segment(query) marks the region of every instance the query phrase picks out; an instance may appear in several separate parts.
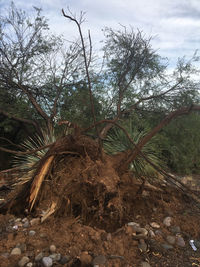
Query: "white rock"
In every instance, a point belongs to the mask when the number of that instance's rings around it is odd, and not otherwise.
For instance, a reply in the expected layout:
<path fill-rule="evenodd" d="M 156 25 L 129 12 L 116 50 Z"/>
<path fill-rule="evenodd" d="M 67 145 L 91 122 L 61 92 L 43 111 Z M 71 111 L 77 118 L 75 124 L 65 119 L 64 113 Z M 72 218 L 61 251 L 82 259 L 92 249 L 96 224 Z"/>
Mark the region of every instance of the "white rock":
<path fill-rule="evenodd" d="M 137 231 L 138 232 L 144 235 L 145 236 L 149 235 L 148 234 L 148 230 L 147 230 L 144 228 L 138 228 Z"/>
<path fill-rule="evenodd" d="M 13 248 L 11 252 L 11 255 L 21 255 L 21 249 L 17 247 L 15 248 Z"/>
<path fill-rule="evenodd" d="M 130 222 L 126 225 L 136 227 L 140 227 L 140 224 L 134 222 Z"/>
<path fill-rule="evenodd" d="M 28 228 L 29 226 L 29 221 L 28 220 L 24 222 L 23 226 L 24 228 Z"/>
<path fill-rule="evenodd" d="M 29 236 L 33 236 L 37 233 L 33 230 L 30 230 L 29 232 Z"/>
<path fill-rule="evenodd" d="M 30 221 L 31 226 L 37 225 L 41 222 L 40 218 L 34 218 L 31 220 Z"/>
<path fill-rule="evenodd" d="M 49 250 L 51 253 L 55 253 L 56 251 L 56 246 L 55 245 L 51 245 L 49 249 Z"/>
<path fill-rule="evenodd" d="M 161 226 L 157 223 L 155 222 L 151 222 L 153 223 L 150 223 L 151 227 L 156 228 L 154 229 L 159 229 L 160 227 Z"/>
<path fill-rule="evenodd" d="M 24 267 L 30 260 L 27 256 L 26 256 L 22 257 L 22 259 L 18 262 L 18 266 L 20 267 Z"/>
<path fill-rule="evenodd" d="M 51 267 L 53 264 L 53 260 L 49 257 L 44 257 L 42 258 L 42 262 L 44 266 L 45 267 Z"/>
<path fill-rule="evenodd" d="M 144 267 L 151 267 L 149 263 L 144 261 L 140 263 L 142 264 L 139 266 Z"/>
<path fill-rule="evenodd" d="M 32 267 L 34 265 L 32 264 L 34 263 L 30 262 L 28 263 L 27 263 L 26 267 Z"/>
<path fill-rule="evenodd" d="M 51 254 L 49 257 L 54 261 L 60 261 L 61 257 L 61 254 L 59 253 L 53 253 L 55 254 Z"/>
<path fill-rule="evenodd" d="M 25 217 L 25 218 L 22 219 L 22 222 L 24 223 L 29 220 Z"/>
<path fill-rule="evenodd" d="M 163 224 L 168 227 L 171 226 L 172 221 L 172 217 L 167 217 L 163 220 Z"/>
<path fill-rule="evenodd" d="M 181 247 L 184 247 L 185 246 L 185 242 L 183 238 L 181 236 L 177 236 L 176 239 L 176 244 Z"/>

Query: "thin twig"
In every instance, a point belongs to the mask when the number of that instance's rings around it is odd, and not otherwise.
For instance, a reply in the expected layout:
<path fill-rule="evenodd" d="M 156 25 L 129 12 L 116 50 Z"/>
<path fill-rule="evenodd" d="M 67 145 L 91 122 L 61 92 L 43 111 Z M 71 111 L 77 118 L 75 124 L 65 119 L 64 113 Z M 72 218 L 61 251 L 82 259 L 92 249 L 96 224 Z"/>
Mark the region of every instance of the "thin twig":
<path fill-rule="evenodd" d="M 63 16 L 74 22 L 75 22 L 76 26 L 77 25 L 79 32 L 81 40 L 83 53 L 85 68 L 87 78 L 88 82 L 88 86 L 90 98 L 91 109 L 93 118 L 93 124 L 94 122 L 96 132 L 99 138 L 100 147 L 102 146 L 101 143 L 100 138 L 100 134 L 98 129 L 96 125 L 96 118 L 95 113 L 94 102 L 93 98 L 91 82 L 88 66 L 86 51 L 84 40 L 81 27 L 81 23 L 83 22 L 83 13 L 81 13 L 81 15 L 80 22 L 78 22 L 74 15 L 73 17 L 66 14 L 65 13 L 63 9 L 62 10 Z"/>

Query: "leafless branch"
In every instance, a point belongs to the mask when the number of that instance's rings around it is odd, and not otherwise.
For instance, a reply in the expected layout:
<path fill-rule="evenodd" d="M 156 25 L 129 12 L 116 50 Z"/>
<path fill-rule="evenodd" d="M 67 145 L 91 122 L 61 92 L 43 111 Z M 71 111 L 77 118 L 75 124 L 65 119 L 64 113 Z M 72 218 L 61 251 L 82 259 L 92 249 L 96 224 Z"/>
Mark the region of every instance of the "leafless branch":
<path fill-rule="evenodd" d="M 94 104 L 92 90 L 91 81 L 88 67 L 88 63 L 87 58 L 85 45 L 83 36 L 81 26 L 81 24 L 83 20 L 83 13 L 81 13 L 80 19 L 79 23 L 75 17 L 65 14 L 64 10 L 62 9 L 63 16 L 74 22 L 75 22 L 76 26 L 77 25 L 79 32 L 81 40 L 83 52 L 84 61 L 86 73 L 88 83 L 88 87 L 90 96 L 91 112 L 92 111 L 93 120 L 97 134 L 99 138 L 99 143 L 100 141 L 100 136 L 98 128 L 96 126 L 96 120 Z"/>

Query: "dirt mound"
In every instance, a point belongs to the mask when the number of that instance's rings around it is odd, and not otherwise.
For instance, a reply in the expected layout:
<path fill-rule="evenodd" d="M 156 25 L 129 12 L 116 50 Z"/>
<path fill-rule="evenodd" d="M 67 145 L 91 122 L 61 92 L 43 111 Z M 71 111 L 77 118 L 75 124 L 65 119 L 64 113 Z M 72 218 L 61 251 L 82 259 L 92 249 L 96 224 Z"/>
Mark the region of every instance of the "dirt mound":
<path fill-rule="evenodd" d="M 7 201 L 2 210 L 12 215 L 1 215 L 0 220 L 0 256 L 5 263 L 4 266 L 15 266 L 19 256 L 4 256 L 8 253 L 18 244 L 26 244 L 24 255 L 28 256 L 33 262 L 38 253 L 42 251 L 44 255 L 48 256 L 50 244 L 55 244 L 60 254 L 70 256 L 70 261 L 64 266 L 94 266 L 93 261 L 100 256 L 106 257 L 106 263 L 98 266 L 117 267 L 132 267 L 139 266 L 142 261 L 150 262 L 152 266 L 191 266 L 198 253 L 193 252 L 189 244 L 189 239 L 200 239 L 200 231 L 199 224 L 200 216 L 199 209 L 192 200 L 175 188 L 164 184 L 151 184 L 147 183 L 144 185 L 134 177 L 133 173 L 127 172 L 120 176 L 116 171 L 117 161 L 122 155 L 114 157 L 99 153 L 99 148 L 95 141 L 83 136 L 76 138 L 68 136 L 57 141 L 54 146 L 50 148 L 46 155 L 39 163 L 32 179 L 24 185 L 20 185 L 7 197 Z M 173 217 L 173 227 L 180 226 L 182 235 L 186 242 L 184 247 L 173 246 L 171 250 L 166 250 L 162 246 L 166 241 L 166 237 L 173 234 L 172 229 L 163 225 L 163 219 L 167 216 Z M 159 232 L 153 238 L 149 235 L 144 237 L 136 238 L 137 232 L 132 232 L 132 228 L 128 226 L 128 222 L 134 222 L 144 229 L 150 229 L 151 222 L 155 222 L 160 225 Z M 32 216 L 39 218 L 43 222 L 36 226 L 32 225 L 27 229 L 23 228 L 22 219 L 14 229 L 16 218 L 13 215 L 31 220 Z M 33 207 L 30 212 L 30 199 L 35 197 L 35 189 L 38 189 Z M 139 247 L 143 241 L 147 248 L 143 252 Z M 33 236 L 28 234 L 31 229 L 37 233 Z M 86 257 L 89 263 L 83 263 Z M 40 262 L 33 266 L 42 266 Z M 62 266 L 57 261 L 55 266 Z"/>
<path fill-rule="evenodd" d="M 46 218 L 49 212 L 55 216 L 69 216 L 80 217 L 82 221 L 89 223 L 91 221 L 100 221 L 103 214 L 110 217 L 111 207 L 110 200 L 114 198 L 118 198 L 118 204 L 115 208 L 115 220 L 119 221 L 122 216 L 122 209 L 120 204 L 121 198 L 119 194 L 118 189 L 120 183 L 120 179 L 113 166 L 112 158 L 105 154 L 99 153 L 99 148 L 96 142 L 88 137 L 84 136 L 77 138 L 70 135 L 59 139 L 49 150 L 45 156 L 39 163 L 33 178 L 29 182 L 24 185 L 19 185 L 8 197 L 10 204 L 5 206 L 13 213 L 20 213 L 27 209 L 30 209 L 30 201 L 34 207 L 33 212 L 40 216 L 46 212 Z"/>

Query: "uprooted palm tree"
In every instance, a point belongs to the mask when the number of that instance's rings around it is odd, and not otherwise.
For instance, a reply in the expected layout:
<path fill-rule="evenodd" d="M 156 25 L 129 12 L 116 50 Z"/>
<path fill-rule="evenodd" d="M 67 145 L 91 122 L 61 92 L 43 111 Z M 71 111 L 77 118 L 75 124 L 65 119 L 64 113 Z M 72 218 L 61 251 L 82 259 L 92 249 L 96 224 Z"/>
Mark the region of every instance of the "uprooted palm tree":
<path fill-rule="evenodd" d="M 169 113 L 159 124 L 147 133 L 138 135 L 137 143 L 133 136 L 120 123 L 122 117 L 140 109 L 140 104 L 166 96 L 171 97 L 173 93 L 183 88 L 184 84 L 183 73 L 179 70 L 180 76 L 174 84 L 163 83 L 162 87 L 166 85 L 165 91 L 158 88 L 151 94 L 152 88 L 147 89 L 149 79 L 155 82 L 156 74 L 161 78 L 161 69 L 157 70 L 156 65 L 157 57 L 149 46 L 149 40 L 145 40 L 139 31 L 136 35 L 132 32 L 126 37 L 126 31 L 122 34 L 109 31 L 109 38 L 113 39 L 115 45 L 111 47 L 107 43 L 107 58 L 111 58 L 108 74 L 112 85 L 111 93 L 113 97 L 111 105 L 107 110 L 108 115 L 113 114 L 111 106 L 116 105 L 116 111 L 112 119 L 96 120 L 94 100 L 89 68 L 91 61 L 91 40 L 89 35 L 90 45 L 89 57 L 87 56 L 85 42 L 82 34 L 81 25 L 83 19 L 82 14 L 79 21 L 71 13 L 67 16 L 63 10 L 63 16 L 77 24 L 79 31 L 86 74 L 93 124 L 86 129 L 82 129 L 77 125 L 68 121 L 60 121 L 60 125 L 64 125 L 68 131 L 59 135 L 55 134 L 57 127 L 55 121 L 57 110 L 58 101 L 62 94 L 64 76 L 66 73 L 67 65 L 63 72 L 62 78 L 56 87 L 50 116 L 37 101 L 37 92 L 36 88 L 32 91 L 30 86 L 23 82 L 23 77 L 19 76 L 15 64 L 7 58 L 6 54 L 1 54 L 5 61 L 1 61 L 0 78 L 4 84 L 8 84 L 10 92 L 14 88 L 25 95 L 40 116 L 46 124 L 43 131 L 37 122 L 28 120 L 23 120 L 13 115 L 12 119 L 31 124 L 37 131 L 36 136 L 23 143 L 21 152 L 0 147 L 2 151 L 15 154 L 21 164 L 16 167 L 21 171 L 15 179 L 15 186 L 1 209 L 22 212 L 26 210 L 37 213 L 44 220 L 53 214 L 59 216 L 66 214 L 78 217 L 85 221 L 112 219 L 120 221 L 124 215 L 123 198 L 119 193 L 119 188 L 124 176 L 131 176 L 130 168 L 144 166 L 145 162 L 173 182 L 173 178 L 158 166 L 144 149 L 152 138 L 161 129 L 177 116 L 188 114 L 193 111 L 200 111 L 200 105 L 191 105 Z M 116 155 L 108 155 L 103 148 L 103 142 L 109 132 L 116 131 L 119 139 L 119 131 L 126 144 L 125 149 L 116 150 Z M 129 97 L 134 83 L 141 84 L 141 77 L 143 77 L 143 90 L 134 99 L 134 94 L 130 96 L 130 100 L 125 106 L 123 101 Z M 111 141 L 112 147 L 117 146 L 121 142 L 108 135 L 107 142 Z M 97 139 L 93 139 L 86 133 L 95 129 Z M 13 73 L 14 78 L 5 71 L 10 68 Z M 113 198 L 117 199 L 114 206 L 110 203 Z M 183 185 L 179 181 L 175 182 L 183 189 Z M 123 49 L 119 51 L 117 47 L 120 43 Z M 115 58 L 111 51 L 114 51 L 119 59 Z M 139 160 L 143 159 L 142 164 L 138 165 Z M 8 115 L 4 110 L 0 114 Z"/>

